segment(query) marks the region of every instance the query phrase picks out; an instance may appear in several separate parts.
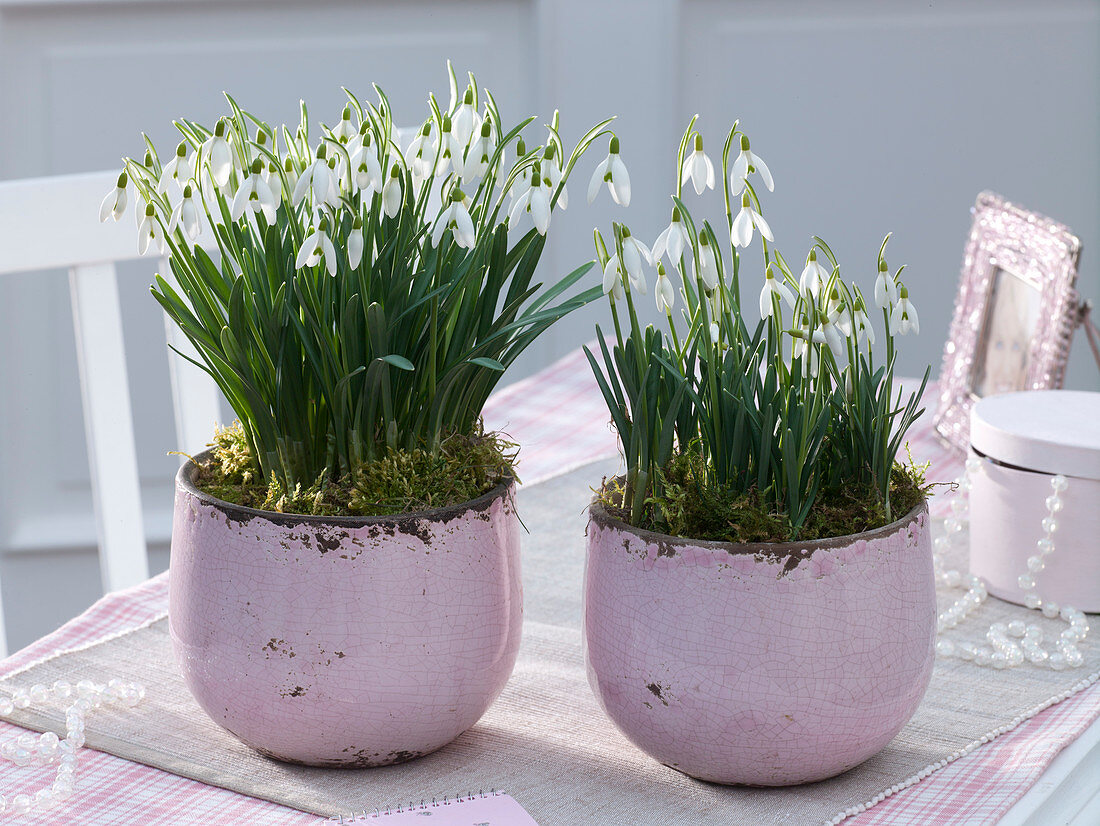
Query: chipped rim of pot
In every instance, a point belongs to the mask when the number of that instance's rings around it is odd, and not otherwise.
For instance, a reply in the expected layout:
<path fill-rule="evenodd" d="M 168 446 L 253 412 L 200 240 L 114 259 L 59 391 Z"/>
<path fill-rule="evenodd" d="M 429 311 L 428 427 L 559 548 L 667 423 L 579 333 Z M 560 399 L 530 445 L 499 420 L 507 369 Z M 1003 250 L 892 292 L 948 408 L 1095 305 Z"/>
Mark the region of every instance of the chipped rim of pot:
<path fill-rule="evenodd" d="M 487 511 L 496 500 L 507 497 L 514 491 L 516 482 L 514 477 L 504 477 L 490 490 L 474 499 L 452 505 L 418 511 L 410 511 L 378 516 L 329 516 L 279 512 L 253 508 L 228 502 L 204 492 L 195 485 L 193 478 L 198 469 L 198 462 L 209 456 L 213 450 L 208 449 L 187 460 L 176 473 L 176 486 L 192 497 L 205 504 L 216 508 L 237 521 L 248 521 L 259 518 L 281 525 L 296 525 L 307 524 L 352 527 L 393 524 L 412 520 L 419 521 L 449 521 L 471 511 Z"/>
<path fill-rule="evenodd" d="M 738 543 L 721 540 L 708 540 L 669 535 L 634 526 L 610 514 L 596 495 L 589 504 L 590 519 L 602 528 L 633 534 L 650 543 L 681 548 L 690 547 L 723 550 L 732 555 L 764 554 L 776 556 L 800 556 L 807 550 L 838 548 L 850 545 L 858 541 L 874 540 L 892 535 L 928 513 L 928 498 L 924 497 L 921 502 L 904 515 L 889 524 L 858 533 L 800 541 Z"/>

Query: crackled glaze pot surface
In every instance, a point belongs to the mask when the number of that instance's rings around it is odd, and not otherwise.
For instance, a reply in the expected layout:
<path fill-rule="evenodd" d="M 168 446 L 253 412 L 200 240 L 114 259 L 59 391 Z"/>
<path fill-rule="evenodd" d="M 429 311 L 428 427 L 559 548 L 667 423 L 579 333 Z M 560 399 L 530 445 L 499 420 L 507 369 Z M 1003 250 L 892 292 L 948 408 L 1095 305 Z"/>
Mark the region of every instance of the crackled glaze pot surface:
<path fill-rule="evenodd" d="M 195 466 L 188 463 L 178 473 L 171 558 L 169 620 L 175 656 L 193 696 L 212 718 L 254 749 L 281 760 L 320 766 L 381 766 L 424 755 L 445 745 L 474 724 L 500 692 L 511 673 L 518 651 L 522 620 L 518 518 L 514 506 L 514 484 L 504 485 L 465 505 L 397 517 L 330 518 L 283 515 L 234 506 L 199 492 L 191 482 Z"/>
<path fill-rule="evenodd" d="M 634 744 L 659 761 L 696 778 L 720 783 L 777 786 L 821 780 L 856 766 L 882 749 L 913 715 L 926 689 L 933 667 L 936 603 L 927 508 L 924 504 L 890 526 L 859 535 L 804 543 L 755 545 L 689 541 L 638 530 L 613 518 L 596 502 L 590 509 L 585 596 L 585 644 L 589 682 L 606 713 Z"/>

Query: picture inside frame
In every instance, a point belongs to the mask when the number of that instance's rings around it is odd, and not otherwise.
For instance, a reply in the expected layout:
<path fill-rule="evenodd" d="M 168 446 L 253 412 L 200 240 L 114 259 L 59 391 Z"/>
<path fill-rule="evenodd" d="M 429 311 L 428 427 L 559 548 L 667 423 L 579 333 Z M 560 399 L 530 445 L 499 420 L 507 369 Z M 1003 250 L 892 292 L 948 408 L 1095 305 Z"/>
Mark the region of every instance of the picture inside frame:
<path fill-rule="evenodd" d="M 971 369 L 971 392 L 975 398 L 1026 389 L 1031 355 L 1031 344 L 1037 328 L 1042 295 L 1040 286 L 1030 279 L 998 267 L 990 278 L 990 289 L 983 326 L 975 351 Z"/>

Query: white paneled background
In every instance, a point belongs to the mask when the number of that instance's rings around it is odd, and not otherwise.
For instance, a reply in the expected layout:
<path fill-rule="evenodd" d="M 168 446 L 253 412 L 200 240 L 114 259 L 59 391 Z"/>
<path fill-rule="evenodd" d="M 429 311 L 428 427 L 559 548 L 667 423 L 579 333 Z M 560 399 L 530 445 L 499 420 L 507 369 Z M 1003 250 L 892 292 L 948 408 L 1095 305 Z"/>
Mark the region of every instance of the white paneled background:
<path fill-rule="evenodd" d="M 716 157 L 732 119 L 738 117 L 776 176 L 776 193 L 765 197 L 766 215 L 788 260 L 801 259 L 813 232 L 831 241 L 850 277 L 870 286 L 880 237 L 892 229 L 891 264 L 909 263 L 908 282 L 920 312 L 922 334 L 905 347 L 901 372 L 915 374 L 928 362 L 937 370 L 950 315 L 971 205 L 980 189 L 990 189 L 1069 224 L 1083 240 L 1081 291 L 1100 302 L 1096 267 L 1100 202 L 1100 5 L 1094 0 L 907 2 L 779 0 L 579 0 L 259 2 L 255 0 L 0 1 L 0 179 L 105 169 L 140 151 L 142 129 L 165 148 L 175 144 L 171 119 L 183 115 L 211 123 L 223 110 L 222 89 L 271 122 L 297 118 L 298 97 L 307 98 L 317 119 L 337 119 L 345 85 L 367 96 L 372 81 L 384 87 L 402 124 L 420 121 L 428 90 L 446 95 L 445 60 L 475 72 L 512 119 L 560 108 L 567 140 L 607 114 L 615 114 L 635 192 L 630 210 L 615 208 L 605 194 L 589 208 L 582 195 L 602 146 L 577 168 L 570 211 L 556 215 L 544 275 L 560 274 L 591 257 L 591 229 L 620 219 L 649 242 L 668 221 L 676 145 L 688 118 L 698 111 L 708 150 Z M 83 609 L 100 595 L 67 282 L 64 273 L 28 273 L 0 281 L 0 576 L 11 646 L 23 645 Z M 148 291 L 151 264 L 124 266 L 120 281 L 152 568 L 166 568 L 175 448 L 161 316 Z M 540 341 L 509 379 L 534 371 L 590 337 L 607 310 L 601 304 L 571 317 Z M 1067 383 L 1100 390 L 1100 373 L 1077 341 Z M 707 195 L 699 208 L 721 221 L 720 195 Z"/>

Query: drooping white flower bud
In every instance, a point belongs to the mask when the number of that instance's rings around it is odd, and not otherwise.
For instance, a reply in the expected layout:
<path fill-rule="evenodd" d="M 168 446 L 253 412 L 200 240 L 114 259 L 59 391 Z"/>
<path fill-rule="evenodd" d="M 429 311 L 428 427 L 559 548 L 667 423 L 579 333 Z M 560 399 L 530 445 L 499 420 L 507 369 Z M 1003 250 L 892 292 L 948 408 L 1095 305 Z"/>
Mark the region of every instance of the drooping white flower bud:
<path fill-rule="evenodd" d="M 875 303 L 881 309 L 888 309 L 897 302 L 898 298 L 897 284 L 890 274 L 888 266 L 884 259 L 880 259 L 875 285 Z"/>
<path fill-rule="evenodd" d="M 391 168 L 390 175 L 382 191 L 382 201 L 385 214 L 391 218 L 397 215 L 401 208 L 403 197 L 403 189 L 401 172 L 398 165 L 394 164 Z"/>
<path fill-rule="evenodd" d="M 908 290 L 905 286 L 901 285 L 898 291 L 899 298 L 890 315 L 890 334 L 895 335 L 919 334 L 919 320 L 916 309 L 910 300 Z"/>
<path fill-rule="evenodd" d="M 754 225 L 760 232 L 761 236 L 774 243 L 774 239 L 770 227 L 764 218 L 752 208 L 749 193 L 745 192 L 742 197 L 742 206 L 731 226 L 731 242 L 738 247 L 747 247 L 752 241 Z"/>
<path fill-rule="evenodd" d="M 657 268 L 657 280 L 655 286 L 655 298 L 658 311 L 667 315 L 671 315 L 675 300 L 675 291 L 670 279 L 667 276 L 663 263 L 658 263 Z"/>
<path fill-rule="evenodd" d="M 455 243 L 467 249 L 472 248 L 476 241 L 474 228 L 471 217 L 464 202 L 465 196 L 461 189 L 456 186 L 451 193 L 450 202 L 443 210 L 437 219 L 432 235 L 432 245 L 438 247 L 445 231 L 450 230 Z"/>
<path fill-rule="evenodd" d="M 615 136 L 610 139 L 608 155 L 595 169 L 589 183 L 588 192 L 588 202 L 592 203 L 599 191 L 601 184 L 606 182 L 614 202 L 624 207 L 629 205 L 631 190 L 629 173 L 619 154 L 619 138 Z"/>
<path fill-rule="evenodd" d="M 157 190 L 162 193 L 166 192 L 169 184 L 174 182 L 182 189 L 186 182 L 194 177 L 194 171 L 192 167 L 192 159 L 188 156 L 186 141 L 181 141 L 178 145 L 174 156 L 162 169 L 160 179 L 158 183 Z"/>
<path fill-rule="evenodd" d="M 686 184 L 690 179 L 697 195 L 701 195 L 706 188 L 714 189 L 715 179 L 713 165 L 711 161 L 703 151 L 703 143 L 701 135 L 696 133 L 694 144 L 694 150 L 684 163 L 681 185 Z"/>
<path fill-rule="evenodd" d="M 658 260 L 667 254 L 670 264 L 679 270 L 684 252 L 691 252 L 691 240 L 681 220 L 679 209 L 674 206 L 670 224 L 658 237 L 653 244 L 652 253 L 654 260 Z"/>
<path fill-rule="evenodd" d="M 128 176 L 124 170 L 119 176 L 115 188 L 108 192 L 101 204 L 99 215 L 101 222 L 106 222 L 109 218 L 117 222 L 126 209 L 127 203 L 127 190 Z"/>
<path fill-rule="evenodd" d="M 361 262 L 364 250 L 364 240 L 362 218 L 358 215 L 356 215 L 347 243 L 349 267 L 353 270 L 357 268 Z"/>
<path fill-rule="evenodd" d="M 702 234 L 699 240 L 699 264 L 698 275 L 708 293 L 717 287 L 719 280 L 719 273 L 716 258 L 716 254 L 710 242 L 707 234 Z"/>
<path fill-rule="evenodd" d="M 801 274 L 799 283 L 800 291 L 804 294 L 808 293 L 816 300 L 820 293 L 823 286 L 828 280 L 828 273 L 817 260 L 816 249 L 811 249 L 808 254 L 805 267 Z"/>
<path fill-rule="evenodd" d="M 741 192 L 745 187 L 748 176 L 754 171 L 760 174 L 761 179 L 769 191 L 774 191 L 774 183 L 769 169 L 762 159 L 751 151 L 748 137 L 742 133 L 740 141 L 741 150 L 731 169 L 731 191 L 736 194 Z"/>
<path fill-rule="evenodd" d="M 766 268 L 765 281 L 759 297 L 759 306 L 761 318 L 771 317 L 775 308 L 773 296 L 782 299 L 793 309 L 795 302 L 795 298 L 789 287 L 781 280 L 776 277 L 771 264 Z"/>

